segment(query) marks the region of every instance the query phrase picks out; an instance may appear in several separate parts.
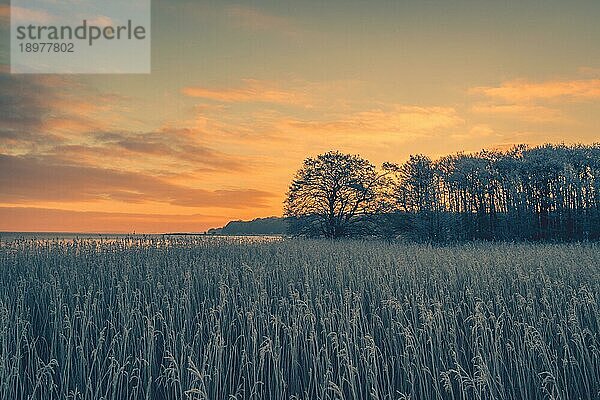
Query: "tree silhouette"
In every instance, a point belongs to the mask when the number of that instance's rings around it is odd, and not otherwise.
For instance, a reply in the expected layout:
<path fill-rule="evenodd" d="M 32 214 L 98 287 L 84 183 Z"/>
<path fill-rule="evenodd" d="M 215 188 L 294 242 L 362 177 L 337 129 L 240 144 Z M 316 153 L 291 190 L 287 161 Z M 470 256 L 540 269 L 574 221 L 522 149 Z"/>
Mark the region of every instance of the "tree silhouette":
<path fill-rule="evenodd" d="M 460 153 L 443 157 L 433 163 L 425 156 L 412 156 L 398 170 L 395 193 L 396 210 L 410 215 L 412 234 L 419 239 L 436 240 L 504 239 L 513 240 L 576 240 L 600 238 L 599 188 L 600 184 L 600 145 L 546 145 L 529 148 L 521 144 L 505 152 L 484 150 L 473 154 Z"/>
<path fill-rule="evenodd" d="M 375 215 L 386 211 L 385 190 L 389 181 L 386 179 L 387 171 L 393 166 L 386 163 L 384 171 L 380 173 L 370 162 L 356 155 L 348 155 L 333 150 L 313 158 L 307 158 L 296 174 L 289 188 L 284 206 L 285 216 L 289 218 L 290 232 L 295 235 L 322 236 L 329 238 L 338 238 L 363 233 L 368 229 L 368 216 Z"/>
<path fill-rule="evenodd" d="M 385 236 L 408 235 L 419 240 L 446 241 L 481 239 L 494 240 L 600 240 L 600 144 L 567 146 L 548 144 L 530 148 L 524 145 L 518 145 L 507 151 L 482 151 L 470 154 L 460 153 L 446 156 L 434 161 L 423 155 L 412 155 L 402 166 L 386 163 L 379 173 L 370 162 L 358 156 L 332 152 L 306 159 L 292 182 L 285 203 L 285 212 L 290 222 L 291 233 L 299 235 L 322 236 L 334 238 L 362 234 Z"/>

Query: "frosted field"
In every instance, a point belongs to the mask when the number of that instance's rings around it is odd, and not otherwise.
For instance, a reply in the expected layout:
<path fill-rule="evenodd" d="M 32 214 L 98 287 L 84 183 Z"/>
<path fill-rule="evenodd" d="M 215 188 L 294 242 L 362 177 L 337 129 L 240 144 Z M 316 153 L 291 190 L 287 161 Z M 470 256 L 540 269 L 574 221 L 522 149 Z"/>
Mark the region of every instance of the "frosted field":
<path fill-rule="evenodd" d="M 441 247 L 373 241 L 339 241 L 148 236 L 62 240 L 2 238 L 0 249 L 0 399 L 437 399 L 600 399 L 600 246 L 596 244 L 500 244 L 480 243 Z"/>

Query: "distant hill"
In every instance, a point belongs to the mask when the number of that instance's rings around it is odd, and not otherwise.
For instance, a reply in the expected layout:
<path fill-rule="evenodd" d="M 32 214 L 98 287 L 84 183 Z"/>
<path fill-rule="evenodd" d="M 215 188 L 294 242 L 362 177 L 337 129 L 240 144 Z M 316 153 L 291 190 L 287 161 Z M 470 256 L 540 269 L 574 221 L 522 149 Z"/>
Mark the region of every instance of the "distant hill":
<path fill-rule="evenodd" d="M 267 217 L 265 218 L 257 218 L 250 221 L 229 221 L 224 227 L 218 228 L 208 229 L 207 234 L 218 235 L 278 235 L 286 233 L 287 223 L 286 219 L 281 217 Z"/>

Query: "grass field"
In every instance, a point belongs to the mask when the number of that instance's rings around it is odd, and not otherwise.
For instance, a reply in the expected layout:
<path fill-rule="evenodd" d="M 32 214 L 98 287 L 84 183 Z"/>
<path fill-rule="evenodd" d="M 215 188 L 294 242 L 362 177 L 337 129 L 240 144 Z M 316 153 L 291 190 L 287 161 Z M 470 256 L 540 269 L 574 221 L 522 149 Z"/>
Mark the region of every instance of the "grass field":
<path fill-rule="evenodd" d="M 256 240 L 203 238 L 133 238 L 102 242 L 91 240 L 59 242 L 27 240 L 7 241 L 0 246 L 0 399 L 9 399 L 359 399 L 600 399 L 600 246 L 596 244 L 468 244 L 444 247 L 371 241 Z"/>

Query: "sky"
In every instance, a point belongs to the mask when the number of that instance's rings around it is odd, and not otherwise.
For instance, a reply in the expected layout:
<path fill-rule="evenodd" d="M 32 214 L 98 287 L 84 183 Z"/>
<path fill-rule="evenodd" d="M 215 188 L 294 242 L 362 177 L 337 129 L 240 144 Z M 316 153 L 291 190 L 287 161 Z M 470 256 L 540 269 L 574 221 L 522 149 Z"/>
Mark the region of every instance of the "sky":
<path fill-rule="evenodd" d="M 600 1 L 594 0 L 553 1 L 407 1 L 395 0 L 215 1 L 157 0 L 152 2 L 151 74 L 58 75 L 21 75 L 9 73 L 9 5 L 1 0 L 0 14 L 0 231 L 111 232 L 200 232 L 233 220 L 280 215 L 287 187 L 303 159 L 330 150 L 359 154 L 378 166 L 385 162 L 403 162 L 411 154 L 422 153 L 434 158 L 450 153 L 507 148 L 518 143 L 591 143 L 600 141 Z"/>

